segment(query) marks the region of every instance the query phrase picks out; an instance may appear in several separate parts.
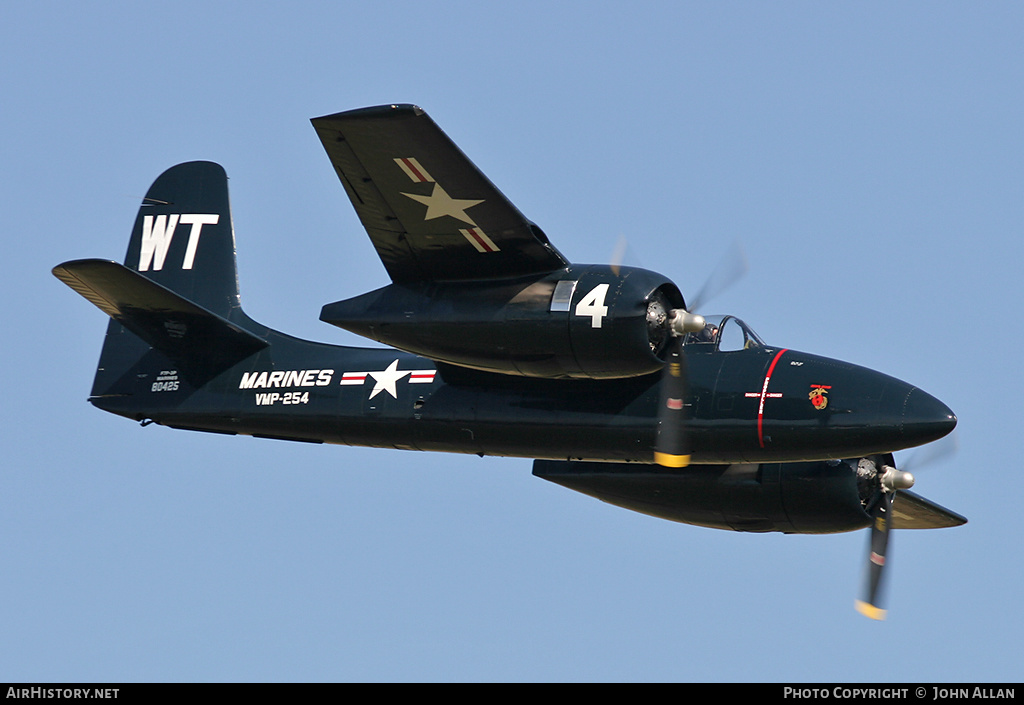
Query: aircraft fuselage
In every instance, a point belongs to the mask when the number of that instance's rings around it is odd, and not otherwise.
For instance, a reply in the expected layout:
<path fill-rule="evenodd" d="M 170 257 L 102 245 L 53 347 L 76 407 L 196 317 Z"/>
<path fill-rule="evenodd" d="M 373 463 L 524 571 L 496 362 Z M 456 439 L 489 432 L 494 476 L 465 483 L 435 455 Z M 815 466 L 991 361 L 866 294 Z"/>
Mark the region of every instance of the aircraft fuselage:
<path fill-rule="evenodd" d="M 552 380 L 527 378 L 456 368 L 401 351 L 334 346 L 298 340 L 267 330 L 268 347 L 201 386 L 196 386 L 157 351 L 151 351 L 106 394 L 89 398 L 96 406 L 111 412 L 174 427 L 304 441 L 350 445 L 535 458 L 651 462 L 657 420 L 659 374 L 612 380 Z M 945 405 L 916 387 L 865 368 L 784 348 L 764 347 L 728 352 L 696 351 L 700 346 L 687 346 L 690 381 L 689 405 L 694 463 L 768 462 L 849 458 L 917 446 L 947 434 L 955 424 L 955 417 Z"/>

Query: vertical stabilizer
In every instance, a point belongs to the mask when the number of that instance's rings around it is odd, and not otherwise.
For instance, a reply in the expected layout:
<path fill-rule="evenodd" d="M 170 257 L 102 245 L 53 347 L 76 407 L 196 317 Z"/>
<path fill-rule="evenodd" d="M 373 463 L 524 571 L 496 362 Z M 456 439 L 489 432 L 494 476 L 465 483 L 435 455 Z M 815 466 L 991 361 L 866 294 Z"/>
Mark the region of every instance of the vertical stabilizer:
<path fill-rule="evenodd" d="M 149 189 L 137 215 L 125 260 L 125 265 L 208 310 L 230 320 L 240 306 L 235 258 L 235 244 L 228 197 L 226 173 L 220 165 L 211 162 L 197 161 L 174 166 L 159 176 Z"/>
<path fill-rule="evenodd" d="M 138 393 L 143 380 L 149 380 L 154 366 L 164 369 L 166 377 L 199 385 L 232 363 L 266 345 L 245 329 L 253 324 L 241 310 L 238 287 L 234 236 L 229 204 L 226 173 L 218 163 L 197 161 L 176 165 L 160 175 L 148 190 L 136 217 L 123 268 L 116 264 L 92 260 L 66 263 L 55 268 L 53 273 L 111 316 L 92 389 L 91 400 L 127 399 Z"/>

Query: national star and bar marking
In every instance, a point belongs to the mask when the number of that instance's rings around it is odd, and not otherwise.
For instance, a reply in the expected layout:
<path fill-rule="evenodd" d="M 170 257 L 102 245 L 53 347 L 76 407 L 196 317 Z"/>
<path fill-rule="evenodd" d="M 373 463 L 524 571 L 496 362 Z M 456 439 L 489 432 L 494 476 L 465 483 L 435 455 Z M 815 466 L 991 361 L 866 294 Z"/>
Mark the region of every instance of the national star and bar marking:
<path fill-rule="evenodd" d="M 397 399 L 397 382 L 408 376 L 408 384 L 428 384 L 434 382 L 436 370 L 397 370 L 399 360 L 395 359 L 386 369 L 374 371 L 360 371 L 344 372 L 339 385 L 348 386 L 354 386 L 363 385 L 368 377 L 375 379 L 375 384 L 369 395 L 370 400 L 382 392 L 386 392 Z"/>
<path fill-rule="evenodd" d="M 494 242 L 475 222 L 466 212 L 467 209 L 484 202 L 484 199 L 453 199 L 414 157 L 401 157 L 393 160 L 414 183 L 432 183 L 433 187 L 430 196 L 401 192 L 402 195 L 428 206 L 423 220 L 431 220 L 447 215 L 468 224 L 473 227 L 459 229 L 459 233 L 480 253 L 497 252 L 501 250 Z"/>

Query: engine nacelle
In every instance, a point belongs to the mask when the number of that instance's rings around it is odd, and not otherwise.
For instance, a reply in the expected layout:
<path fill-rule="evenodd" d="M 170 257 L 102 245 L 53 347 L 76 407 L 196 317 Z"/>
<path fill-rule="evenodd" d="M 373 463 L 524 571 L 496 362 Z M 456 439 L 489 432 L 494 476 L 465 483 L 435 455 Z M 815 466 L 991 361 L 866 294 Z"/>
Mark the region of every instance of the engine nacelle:
<path fill-rule="evenodd" d="M 822 462 L 690 466 L 684 469 L 670 469 L 657 466 L 613 463 L 536 460 L 532 471 L 537 476 L 618 506 L 668 520 L 708 527 L 738 531 L 800 533 L 835 533 L 865 528 L 872 521 L 863 508 L 864 494 L 857 477 L 857 460 Z"/>
<path fill-rule="evenodd" d="M 455 365 L 498 373 L 545 378 L 617 378 L 639 376 L 660 370 L 669 336 L 665 322 L 670 310 L 685 306 L 678 288 L 668 279 L 651 271 L 625 267 L 614 270 L 606 265 L 575 265 L 538 278 L 465 282 L 435 282 L 419 285 L 393 284 L 361 296 L 323 306 L 321 320 L 396 348 Z"/>

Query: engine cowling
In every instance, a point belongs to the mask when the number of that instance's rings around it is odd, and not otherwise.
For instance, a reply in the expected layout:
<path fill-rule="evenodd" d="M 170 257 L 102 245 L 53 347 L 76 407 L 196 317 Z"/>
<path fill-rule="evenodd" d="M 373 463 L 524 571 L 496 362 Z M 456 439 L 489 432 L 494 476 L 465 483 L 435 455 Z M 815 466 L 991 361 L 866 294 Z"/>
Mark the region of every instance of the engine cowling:
<path fill-rule="evenodd" d="M 529 377 L 606 379 L 644 375 L 661 370 L 669 335 L 666 321 L 672 309 L 684 307 L 684 300 L 675 284 L 660 274 L 637 268 L 612 268 L 606 265 L 574 265 L 539 278 L 470 282 L 436 282 L 418 285 L 393 284 L 361 296 L 323 306 L 321 320 L 385 344 L 439 361 L 469 368 Z"/>

